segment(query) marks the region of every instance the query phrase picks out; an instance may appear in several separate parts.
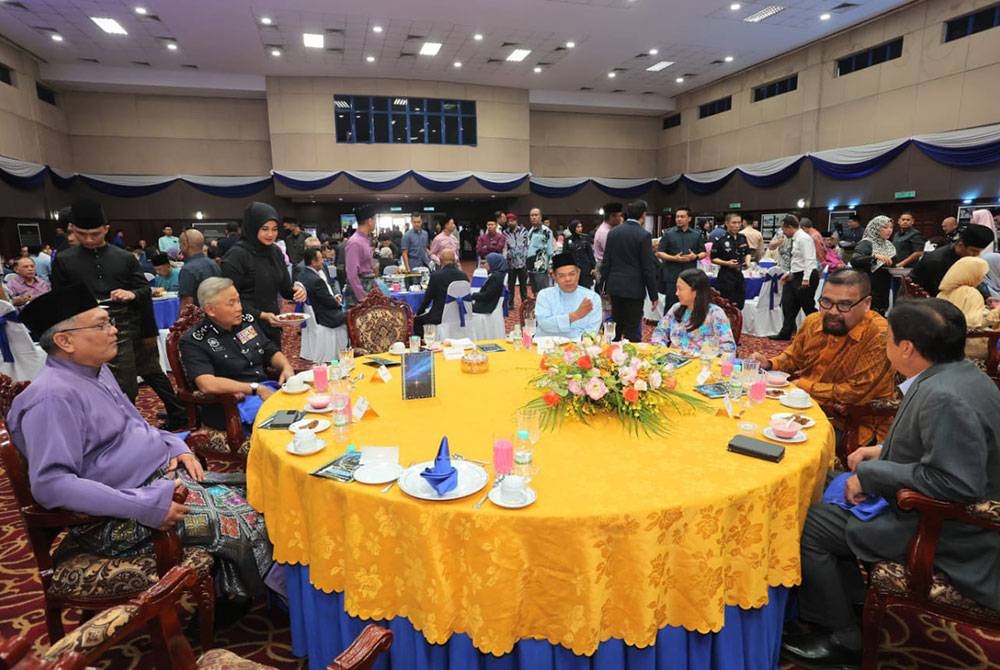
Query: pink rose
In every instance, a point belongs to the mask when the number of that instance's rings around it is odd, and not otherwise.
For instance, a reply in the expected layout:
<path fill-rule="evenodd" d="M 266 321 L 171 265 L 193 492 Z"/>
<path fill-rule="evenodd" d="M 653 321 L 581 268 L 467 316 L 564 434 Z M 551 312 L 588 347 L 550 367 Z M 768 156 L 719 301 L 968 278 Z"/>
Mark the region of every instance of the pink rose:
<path fill-rule="evenodd" d="M 626 353 L 619 347 L 615 347 L 612 351 L 611 358 L 615 365 L 622 365 L 628 357 Z"/>
<path fill-rule="evenodd" d="M 576 396 L 581 396 L 585 394 L 584 388 L 580 381 L 576 379 L 571 379 L 568 383 L 568 388 L 569 392 Z"/>
<path fill-rule="evenodd" d="M 585 384 L 585 391 L 588 397 L 596 401 L 601 399 L 608 393 L 608 389 L 604 382 L 598 377 L 593 377 Z"/>
<path fill-rule="evenodd" d="M 662 384 L 663 379 L 661 374 L 659 371 L 655 371 L 650 374 L 649 381 L 650 388 L 654 389 L 658 389 Z"/>
<path fill-rule="evenodd" d="M 620 378 L 623 384 L 628 385 L 633 383 L 637 378 L 637 373 L 635 369 L 629 367 L 620 369 Z"/>

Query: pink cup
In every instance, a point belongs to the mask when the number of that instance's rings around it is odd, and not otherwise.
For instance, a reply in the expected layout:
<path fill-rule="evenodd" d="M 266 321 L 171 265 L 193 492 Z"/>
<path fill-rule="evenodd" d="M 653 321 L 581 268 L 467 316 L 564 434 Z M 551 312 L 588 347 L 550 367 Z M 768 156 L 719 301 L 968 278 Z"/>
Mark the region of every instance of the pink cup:
<path fill-rule="evenodd" d="M 723 377 L 729 377 L 733 374 L 734 364 L 732 359 L 726 358 L 720 365 L 720 371 Z"/>
<path fill-rule="evenodd" d="M 313 383 L 314 387 L 317 392 L 323 392 L 327 390 L 328 382 L 328 369 L 326 365 L 318 365 L 313 367 Z"/>
<path fill-rule="evenodd" d="M 508 439 L 502 438 L 494 439 L 493 450 L 493 458 L 494 470 L 496 474 L 508 474 L 512 471 L 513 465 L 513 443 Z"/>
<path fill-rule="evenodd" d="M 766 396 L 766 383 L 762 377 L 758 377 L 751 385 L 749 393 L 749 396 L 752 402 L 763 402 Z"/>

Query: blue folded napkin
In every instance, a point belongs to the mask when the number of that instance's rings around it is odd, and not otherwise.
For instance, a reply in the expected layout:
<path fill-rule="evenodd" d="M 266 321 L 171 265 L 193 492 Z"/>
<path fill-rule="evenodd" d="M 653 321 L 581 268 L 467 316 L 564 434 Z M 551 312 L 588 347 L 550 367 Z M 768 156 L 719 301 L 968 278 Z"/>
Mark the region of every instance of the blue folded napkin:
<path fill-rule="evenodd" d="M 253 425 L 257 414 L 263 402 L 259 395 L 254 394 L 245 397 L 245 399 L 238 404 L 238 408 L 242 422 L 249 433 L 248 427 Z M 267 381 L 260 384 L 267 387 L 273 391 L 277 391 L 279 388 L 278 382 Z"/>
<path fill-rule="evenodd" d="M 852 505 L 845 498 L 845 490 L 846 480 L 854 473 L 846 472 L 833 479 L 825 491 L 822 499 L 824 503 L 833 504 L 849 511 L 862 521 L 867 521 L 877 516 L 890 505 L 884 498 L 876 496 L 868 496 L 866 500 L 856 505 Z"/>
<path fill-rule="evenodd" d="M 457 470 L 451 464 L 450 451 L 447 437 L 443 437 L 441 441 L 438 452 L 432 467 L 425 468 L 421 475 L 435 490 L 439 495 L 443 495 L 456 488 L 458 479 Z"/>

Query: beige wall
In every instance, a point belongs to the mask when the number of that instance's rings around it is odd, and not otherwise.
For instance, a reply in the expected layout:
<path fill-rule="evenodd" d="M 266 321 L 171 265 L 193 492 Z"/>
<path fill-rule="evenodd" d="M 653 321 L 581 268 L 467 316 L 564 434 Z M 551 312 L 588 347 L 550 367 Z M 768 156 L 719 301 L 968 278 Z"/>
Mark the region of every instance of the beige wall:
<path fill-rule="evenodd" d="M 993 29 L 945 44 L 943 21 L 991 4 L 996 0 L 924 0 L 893 13 L 677 99 L 683 122 L 679 127 L 661 131 L 657 174 L 666 175 L 719 168 L 799 153 L 870 143 L 915 134 L 945 131 L 1000 122 L 1000 40 L 1000 31 Z M 892 39 L 904 36 L 902 58 L 836 78 L 836 59 Z M 751 103 L 752 88 L 798 72 L 798 90 L 756 103 Z M 732 94 L 732 111 L 699 120 L 698 105 Z"/>
<path fill-rule="evenodd" d="M 267 78 L 267 101 L 274 169 L 329 170 L 348 169 L 371 170 L 414 169 L 445 171 L 452 170 L 472 170 L 522 172 L 529 170 L 529 129 L 528 92 L 524 90 L 421 81 L 320 78 Z M 383 95 L 396 97 L 417 96 L 473 100 L 477 102 L 478 147 L 374 144 L 337 144 L 335 135 L 333 98 L 335 94 Z"/>
<path fill-rule="evenodd" d="M 14 70 L 14 85 L 0 84 L 0 155 L 12 158 L 56 166 L 65 169 L 73 169 L 67 137 L 67 125 L 65 117 L 61 109 L 38 100 L 36 92 L 37 64 L 29 54 L 0 40 L 0 62 Z"/>
<path fill-rule="evenodd" d="M 271 168 L 271 161 L 266 102 L 262 100 L 79 92 L 66 92 L 60 95 L 60 104 L 65 111 L 69 133 L 69 140 L 77 171 L 107 174 L 127 174 L 266 175 Z"/>
<path fill-rule="evenodd" d="M 661 118 L 600 114 L 532 111 L 530 115 L 530 132 L 531 170 L 533 174 L 549 177 L 568 176 L 590 176 L 632 178 L 648 177 L 656 172 L 658 133 L 661 127 Z"/>

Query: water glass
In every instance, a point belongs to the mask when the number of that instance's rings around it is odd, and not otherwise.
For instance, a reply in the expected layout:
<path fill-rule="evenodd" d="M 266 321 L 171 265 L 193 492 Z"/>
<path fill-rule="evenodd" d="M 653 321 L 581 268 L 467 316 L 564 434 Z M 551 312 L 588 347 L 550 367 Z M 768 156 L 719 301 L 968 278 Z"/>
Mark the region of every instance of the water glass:
<path fill-rule="evenodd" d="M 420 350 L 420 337 L 417 335 L 412 335 L 409 339 L 409 353 L 418 353 Z"/>
<path fill-rule="evenodd" d="M 349 346 L 340 350 L 339 359 L 341 366 L 346 376 L 354 367 L 354 349 Z"/>
<path fill-rule="evenodd" d="M 609 320 L 604 322 L 603 327 L 604 330 L 603 334 L 604 338 L 604 342 L 609 344 L 614 341 L 615 334 L 616 328 L 616 324 L 614 320 Z"/>
<path fill-rule="evenodd" d="M 517 427 L 518 431 L 524 430 L 528 432 L 529 440 L 533 446 L 538 443 L 540 436 L 541 415 L 537 410 L 526 408 L 517 409 Z"/>
<path fill-rule="evenodd" d="M 766 379 L 764 374 L 758 371 L 750 386 L 749 397 L 752 404 L 756 405 L 762 403 L 766 397 Z"/>
<path fill-rule="evenodd" d="M 423 330 L 424 342 L 428 347 L 432 347 L 436 340 L 436 329 L 435 325 L 431 324 L 423 325 Z"/>
<path fill-rule="evenodd" d="M 536 331 L 536 322 L 534 317 L 526 317 L 524 325 L 524 333 L 529 336 L 533 337 Z"/>
<path fill-rule="evenodd" d="M 333 410 L 333 422 L 334 426 L 341 430 L 346 429 L 351 419 L 351 412 L 350 403 L 351 399 L 350 390 L 350 384 L 343 380 L 338 380 L 330 384 L 331 398 L 331 403 Z"/>

